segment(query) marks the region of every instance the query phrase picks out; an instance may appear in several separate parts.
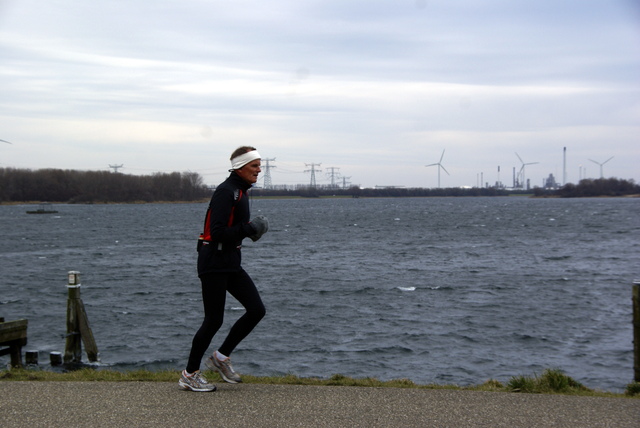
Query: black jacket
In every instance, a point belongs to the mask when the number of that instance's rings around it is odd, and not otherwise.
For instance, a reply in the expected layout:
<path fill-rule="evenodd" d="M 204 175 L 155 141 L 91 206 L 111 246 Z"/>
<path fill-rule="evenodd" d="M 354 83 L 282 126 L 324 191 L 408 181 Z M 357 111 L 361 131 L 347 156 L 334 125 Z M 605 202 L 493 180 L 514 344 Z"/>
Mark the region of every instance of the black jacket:
<path fill-rule="evenodd" d="M 228 178 L 216 188 L 212 196 L 205 221 L 206 240 L 199 246 L 197 268 L 199 276 L 214 272 L 236 272 L 241 270 L 241 252 L 240 247 L 243 239 L 255 233 L 255 229 L 249 224 L 250 218 L 249 198 L 246 193 L 251 186 L 233 171 Z"/>

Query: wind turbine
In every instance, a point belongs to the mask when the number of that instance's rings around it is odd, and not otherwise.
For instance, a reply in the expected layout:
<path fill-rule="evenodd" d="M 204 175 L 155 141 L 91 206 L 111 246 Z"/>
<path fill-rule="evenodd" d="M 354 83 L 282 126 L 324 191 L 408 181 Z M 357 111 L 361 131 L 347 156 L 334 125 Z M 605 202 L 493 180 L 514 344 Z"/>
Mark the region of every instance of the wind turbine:
<path fill-rule="evenodd" d="M 603 178 L 603 165 L 610 161 L 614 157 L 611 157 L 605 161 L 601 163 L 597 162 L 597 161 L 590 159 L 589 160 L 599 165 L 600 167 L 600 178 Z"/>
<path fill-rule="evenodd" d="M 516 151 L 516 155 L 522 164 L 521 168 L 518 174 L 518 176 L 522 178 L 522 180 L 520 183 L 522 188 L 524 189 L 525 183 L 525 166 L 528 165 L 538 164 L 540 162 L 525 163 L 520 156 L 519 156 Z"/>
<path fill-rule="evenodd" d="M 441 157 L 439 162 L 437 163 L 426 165 L 426 167 L 434 166 L 438 166 L 438 188 L 440 188 L 440 169 L 444 170 L 447 174 L 447 175 L 451 175 L 448 172 L 441 163 L 444 155 L 445 150 L 443 150 Z"/>
<path fill-rule="evenodd" d="M 3 142 L 9 144 L 13 144 L 11 142 L 4 140 L 0 139 L 0 142 Z"/>

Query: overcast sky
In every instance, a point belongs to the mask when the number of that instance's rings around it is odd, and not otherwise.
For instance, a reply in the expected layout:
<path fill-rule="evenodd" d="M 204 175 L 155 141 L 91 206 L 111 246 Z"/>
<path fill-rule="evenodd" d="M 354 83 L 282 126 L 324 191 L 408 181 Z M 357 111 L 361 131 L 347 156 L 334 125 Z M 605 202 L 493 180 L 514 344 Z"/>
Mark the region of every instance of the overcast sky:
<path fill-rule="evenodd" d="M 200 173 L 208 184 L 217 184 L 226 177 L 231 153 L 239 145 L 254 145 L 271 166 L 272 184 L 310 183 L 313 168 L 317 184 L 329 184 L 331 170 L 337 183 L 426 187 L 438 186 L 438 166 L 443 150 L 441 187 L 476 186 L 481 182 L 513 184 L 513 171 L 526 163 L 525 175 L 533 187 L 551 174 L 563 182 L 563 147 L 567 147 L 566 176 L 568 182 L 600 177 L 600 167 L 590 160 L 603 163 L 604 176 L 640 180 L 640 3 L 636 0 L 268 0 L 114 0 L 99 2 L 80 0 L 0 0 L 0 138 L 13 144 L 0 142 L 0 167 L 109 170 L 111 165 L 123 165 L 119 172 L 130 174 L 192 171 Z"/>

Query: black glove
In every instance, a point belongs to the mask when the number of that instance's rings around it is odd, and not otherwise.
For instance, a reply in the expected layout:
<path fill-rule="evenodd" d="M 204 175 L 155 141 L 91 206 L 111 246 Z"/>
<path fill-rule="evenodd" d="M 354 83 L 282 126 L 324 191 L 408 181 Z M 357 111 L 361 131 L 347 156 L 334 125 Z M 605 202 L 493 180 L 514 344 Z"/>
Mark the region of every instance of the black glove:
<path fill-rule="evenodd" d="M 265 216 L 258 216 L 253 219 L 249 223 L 253 228 L 255 230 L 255 234 L 248 236 L 254 242 L 260 239 L 263 234 L 267 232 L 269 227 L 268 220 Z"/>

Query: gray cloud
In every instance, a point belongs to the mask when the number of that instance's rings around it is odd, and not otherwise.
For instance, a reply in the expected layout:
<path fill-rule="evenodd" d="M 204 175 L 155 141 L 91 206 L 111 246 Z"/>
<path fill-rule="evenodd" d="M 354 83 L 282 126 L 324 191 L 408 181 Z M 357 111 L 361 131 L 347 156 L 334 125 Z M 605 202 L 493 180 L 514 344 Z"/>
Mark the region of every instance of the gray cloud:
<path fill-rule="evenodd" d="M 228 2 L 189 0 L 176 1 L 94 2 L 13 0 L 0 3 L 0 109 L 1 137 L 15 144 L 0 146 L 0 166 L 107 169 L 109 163 L 125 163 L 124 172 L 189 170 L 201 172 L 214 183 L 226 171 L 228 154 L 239 144 L 254 143 L 266 157 L 276 157 L 288 174 L 273 170 L 272 182 L 306 182 L 304 162 L 337 167 L 355 183 L 377 185 L 436 186 L 435 174 L 423 165 L 435 162 L 444 148 L 450 174 L 442 185 L 475 185 L 478 173 L 519 166 L 514 150 L 541 163 L 526 172 L 535 184 L 558 169 L 564 145 L 569 150 L 569 180 L 578 181 L 578 166 L 593 158 L 615 157 L 606 167 L 611 175 L 639 180 L 637 138 L 639 129 L 640 15 L 632 2 L 600 0 L 522 3 L 507 1 L 416 1 Z M 597 176 L 598 168 L 591 164 L 586 175 Z"/>

